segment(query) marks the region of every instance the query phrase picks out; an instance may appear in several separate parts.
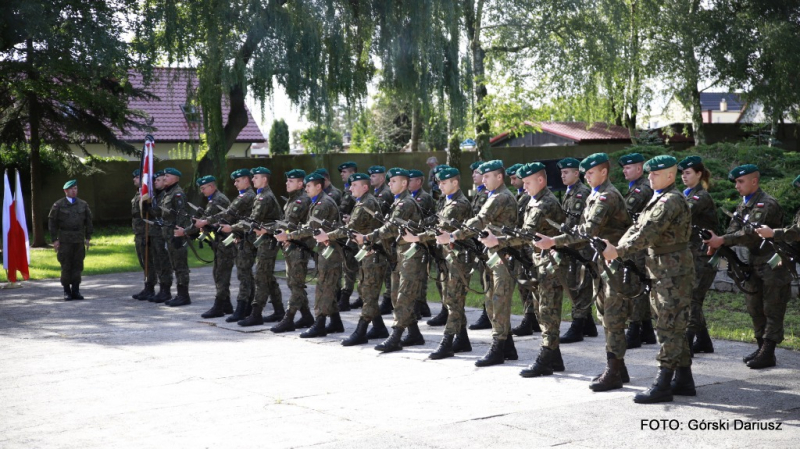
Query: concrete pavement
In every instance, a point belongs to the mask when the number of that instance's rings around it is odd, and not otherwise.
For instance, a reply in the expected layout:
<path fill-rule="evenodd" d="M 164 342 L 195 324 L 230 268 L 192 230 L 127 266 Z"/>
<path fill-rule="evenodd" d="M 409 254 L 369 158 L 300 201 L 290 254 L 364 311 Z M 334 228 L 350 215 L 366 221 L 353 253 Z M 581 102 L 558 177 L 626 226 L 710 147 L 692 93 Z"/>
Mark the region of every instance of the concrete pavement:
<path fill-rule="evenodd" d="M 632 380 L 624 389 L 606 393 L 591 393 L 587 382 L 605 366 L 603 337 L 561 347 L 567 371 L 546 378 L 522 379 L 516 373 L 534 359 L 540 340 L 538 336 L 515 339 L 521 360 L 494 367 L 476 368 L 472 363 L 490 347 L 490 330 L 470 332 L 474 352 L 439 361 L 426 360 L 441 338 L 441 329 L 420 325 L 427 343 L 397 353 L 379 354 L 369 345 L 343 349 L 338 342 L 354 329 L 358 311 L 342 313 L 347 333 L 311 340 L 299 339 L 299 332 L 274 336 L 264 327 L 244 329 L 220 319 L 204 320 L 198 315 L 210 307 L 214 290 L 209 268 L 192 269 L 192 306 L 171 308 L 129 298 L 142 287 L 139 273 L 87 277 L 81 287 L 86 301 L 62 302 L 58 280 L 28 282 L 23 289 L 0 291 L 0 448 L 174 447 L 459 448 L 566 446 L 592 448 L 617 447 L 796 447 L 800 434 L 800 353 L 778 349 L 778 368 L 750 371 L 740 360 L 754 345 L 715 340 L 716 353 L 695 357 L 693 368 L 699 396 L 678 398 L 672 404 L 634 405 L 631 396 L 649 386 L 656 372 L 654 345 L 629 351 L 626 361 Z M 777 430 L 736 430 L 738 422 L 781 423 Z M 728 424 L 728 430 L 690 430 L 692 425 L 701 421 Z M 476 319 L 480 310 L 469 310 L 468 321 Z M 289 295 L 284 281 L 280 281 L 285 300 Z"/>

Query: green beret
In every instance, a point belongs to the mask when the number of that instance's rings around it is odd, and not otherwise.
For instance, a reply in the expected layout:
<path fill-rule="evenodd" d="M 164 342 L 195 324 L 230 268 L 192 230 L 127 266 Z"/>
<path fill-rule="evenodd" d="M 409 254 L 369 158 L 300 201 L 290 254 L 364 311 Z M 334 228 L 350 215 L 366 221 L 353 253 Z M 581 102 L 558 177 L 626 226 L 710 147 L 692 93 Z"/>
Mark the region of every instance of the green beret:
<path fill-rule="evenodd" d="M 507 176 L 517 175 L 517 171 L 525 164 L 517 163 L 507 168 L 505 172 Z"/>
<path fill-rule="evenodd" d="M 230 176 L 231 176 L 232 181 L 238 178 L 246 176 L 248 177 L 252 177 L 252 173 L 249 169 L 243 168 L 244 169 L 239 169 L 232 172 Z"/>
<path fill-rule="evenodd" d="M 689 156 L 680 161 L 678 165 L 679 170 L 684 170 L 686 169 L 702 163 L 702 158 L 698 156 Z"/>
<path fill-rule="evenodd" d="M 65 190 L 77 185 L 77 180 L 73 179 L 66 182 L 63 186 L 63 190 Z"/>
<path fill-rule="evenodd" d="M 423 178 L 424 176 L 423 172 L 419 170 L 415 169 L 411 169 L 413 170 L 409 170 L 409 177 L 410 179 L 417 178 Z"/>
<path fill-rule="evenodd" d="M 320 169 L 315 170 L 315 172 L 320 174 L 327 178 L 329 177 L 329 173 L 327 169 L 323 168 L 318 168 Z"/>
<path fill-rule="evenodd" d="M 216 182 L 216 178 L 214 176 L 208 175 L 207 175 L 196 180 L 196 185 L 199 187 L 209 183 Z"/>
<path fill-rule="evenodd" d="M 141 173 L 140 169 L 137 169 L 133 171 L 132 176 L 135 177 L 140 177 Z"/>
<path fill-rule="evenodd" d="M 395 167 L 393 168 L 392 168 L 388 171 L 386 176 L 388 180 L 396 176 L 402 176 L 408 178 L 410 177 L 409 171 L 403 168 Z"/>
<path fill-rule="evenodd" d="M 315 171 L 305 177 L 304 180 L 305 183 L 308 183 L 312 181 L 319 181 L 324 182 L 325 180 L 324 176 L 321 174 Z"/>
<path fill-rule="evenodd" d="M 440 170 L 436 175 L 437 181 L 441 181 L 453 178 L 460 175 L 460 171 L 457 169 L 449 166 Z"/>
<path fill-rule="evenodd" d="M 473 171 L 478 170 L 479 166 L 485 162 L 483 161 L 476 161 L 470 165 L 470 169 Z"/>
<path fill-rule="evenodd" d="M 178 170 L 174 168 L 170 167 L 168 167 L 163 170 L 165 174 L 170 174 L 178 177 L 182 177 L 182 173 Z"/>
<path fill-rule="evenodd" d="M 356 181 L 369 181 L 370 179 L 369 175 L 364 173 L 352 173 L 348 178 L 348 183 L 351 184 Z"/>
<path fill-rule="evenodd" d="M 645 160 L 643 155 L 639 153 L 631 153 L 620 158 L 618 162 L 621 167 L 623 167 L 627 165 L 639 163 L 643 163 Z"/>
<path fill-rule="evenodd" d="M 338 171 L 340 172 L 346 169 L 351 168 L 357 169 L 357 163 L 352 161 L 348 161 L 343 163 L 338 166 Z"/>
<path fill-rule="evenodd" d="M 165 175 L 165 174 L 164 170 L 160 170 L 154 173 L 154 178 L 158 178 Z"/>
<path fill-rule="evenodd" d="M 502 160 L 493 160 L 486 162 L 482 163 L 478 168 L 481 174 L 486 174 L 490 172 L 498 170 L 503 171 L 504 168 Z"/>
<path fill-rule="evenodd" d="M 728 178 L 731 182 L 735 182 L 736 179 L 742 176 L 756 172 L 760 171 L 757 166 L 753 164 L 746 164 L 737 167 L 730 171 Z"/>
<path fill-rule="evenodd" d="M 293 169 L 285 173 L 285 175 L 287 179 L 304 179 L 306 175 L 306 171 L 299 169 Z"/>
<path fill-rule="evenodd" d="M 561 160 L 556 164 L 559 169 L 572 168 L 578 169 L 580 164 L 579 160 L 575 158 L 568 157 Z"/>
<path fill-rule="evenodd" d="M 800 188 L 800 175 L 794 179 L 793 184 L 796 188 Z"/>
<path fill-rule="evenodd" d="M 257 167 L 250 170 L 253 176 L 254 175 L 258 174 L 267 175 L 271 175 L 271 171 L 268 169 L 264 167 Z"/>
<path fill-rule="evenodd" d="M 647 161 L 644 165 L 644 169 L 649 172 L 658 171 L 677 166 L 677 160 L 675 157 L 668 155 L 659 155 Z"/>
<path fill-rule="evenodd" d="M 584 173 L 594 167 L 601 164 L 609 161 L 608 155 L 605 153 L 595 153 L 583 159 L 580 163 L 580 172 Z"/>
<path fill-rule="evenodd" d="M 369 175 L 376 174 L 386 173 L 386 168 L 383 166 L 376 165 L 374 166 L 369 167 L 368 171 Z"/>
<path fill-rule="evenodd" d="M 545 170 L 545 165 L 540 162 L 529 163 L 524 165 L 520 168 L 516 174 L 520 178 L 525 178 L 532 175 L 540 172 L 541 171 Z"/>
<path fill-rule="evenodd" d="M 438 174 L 441 171 L 446 168 L 450 168 L 450 166 L 445 164 L 440 164 L 442 165 L 437 165 L 433 170 L 434 175 Z"/>

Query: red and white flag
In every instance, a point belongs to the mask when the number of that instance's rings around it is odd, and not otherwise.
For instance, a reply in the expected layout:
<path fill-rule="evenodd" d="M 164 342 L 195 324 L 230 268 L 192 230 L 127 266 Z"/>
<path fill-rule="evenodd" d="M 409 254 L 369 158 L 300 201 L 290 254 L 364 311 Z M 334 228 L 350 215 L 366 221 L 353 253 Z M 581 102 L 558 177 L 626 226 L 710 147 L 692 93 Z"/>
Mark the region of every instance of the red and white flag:
<path fill-rule="evenodd" d="M 152 135 L 146 136 L 142 156 L 140 179 L 140 185 L 141 201 L 142 205 L 146 202 L 150 201 L 154 191 L 153 180 L 153 166 L 154 144 L 154 139 Z"/>
<path fill-rule="evenodd" d="M 17 173 L 14 198 L 12 196 L 7 170 L 4 175 L 4 193 L 2 222 L 3 228 L 3 267 L 7 271 L 8 281 L 17 282 L 17 270 L 22 274 L 23 279 L 29 280 L 30 249 L 19 171 Z"/>

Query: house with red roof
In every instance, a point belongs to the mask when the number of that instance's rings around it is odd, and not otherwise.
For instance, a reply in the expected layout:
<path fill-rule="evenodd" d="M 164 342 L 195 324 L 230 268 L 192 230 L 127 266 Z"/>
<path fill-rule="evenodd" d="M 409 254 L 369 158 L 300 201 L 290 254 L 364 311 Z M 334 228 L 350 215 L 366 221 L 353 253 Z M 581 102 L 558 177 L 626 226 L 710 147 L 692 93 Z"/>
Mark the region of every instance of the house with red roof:
<path fill-rule="evenodd" d="M 186 159 L 191 153 L 191 147 L 199 145 L 201 136 L 205 132 L 202 121 L 202 111 L 190 101 L 197 89 L 198 83 L 196 69 L 190 68 L 155 68 L 150 83 L 145 87 L 141 75 L 135 74 L 131 77 L 131 83 L 138 88 L 144 87 L 157 98 L 152 100 L 133 99 L 129 105 L 131 109 L 143 111 L 154 129 L 151 133 L 155 139 L 155 156 L 161 160 L 178 159 Z M 266 139 L 248 109 L 248 123 L 240 133 L 228 154 L 228 158 L 251 157 L 252 145 L 265 143 Z M 84 145 L 92 155 L 121 157 L 131 160 L 137 160 L 136 156 L 124 155 L 99 143 Z M 145 132 L 138 134 L 125 134 L 122 139 L 139 148 L 143 147 Z M 223 112 L 227 120 L 227 104 L 223 100 Z M 81 151 L 76 147 L 73 151 L 80 155 Z"/>

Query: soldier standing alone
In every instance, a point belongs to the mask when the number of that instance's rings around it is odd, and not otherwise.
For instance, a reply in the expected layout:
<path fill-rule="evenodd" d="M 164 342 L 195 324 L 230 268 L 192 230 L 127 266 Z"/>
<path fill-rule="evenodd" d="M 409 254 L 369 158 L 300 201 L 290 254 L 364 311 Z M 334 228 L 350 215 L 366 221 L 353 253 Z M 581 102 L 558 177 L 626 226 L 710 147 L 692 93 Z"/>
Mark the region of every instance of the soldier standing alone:
<path fill-rule="evenodd" d="M 91 236 L 93 232 L 92 215 L 87 203 L 77 197 L 78 189 L 77 180 L 69 180 L 64 185 L 65 198 L 58 200 L 53 204 L 48 217 L 49 230 L 61 269 L 60 281 L 63 287 L 63 299 L 67 301 L 84 299 L 79 290 L 84 263 L 86 249 L 90 244 Z"/>

